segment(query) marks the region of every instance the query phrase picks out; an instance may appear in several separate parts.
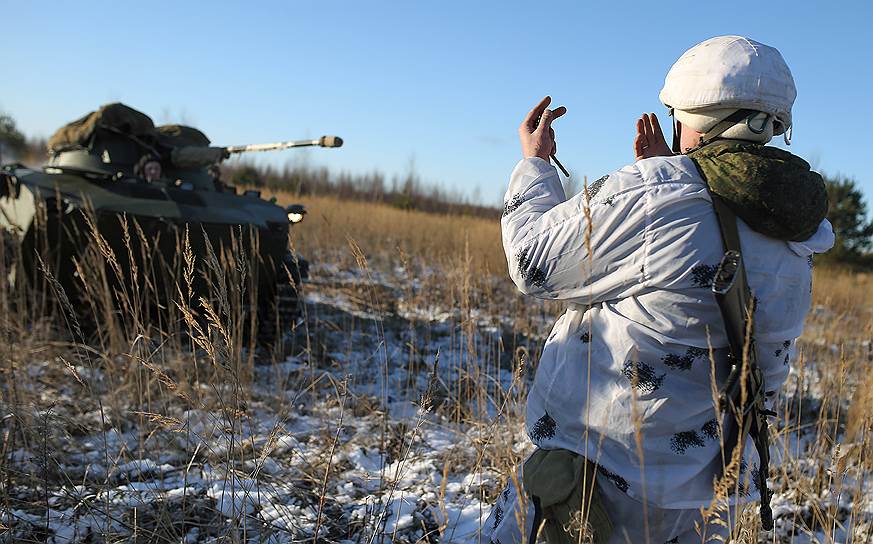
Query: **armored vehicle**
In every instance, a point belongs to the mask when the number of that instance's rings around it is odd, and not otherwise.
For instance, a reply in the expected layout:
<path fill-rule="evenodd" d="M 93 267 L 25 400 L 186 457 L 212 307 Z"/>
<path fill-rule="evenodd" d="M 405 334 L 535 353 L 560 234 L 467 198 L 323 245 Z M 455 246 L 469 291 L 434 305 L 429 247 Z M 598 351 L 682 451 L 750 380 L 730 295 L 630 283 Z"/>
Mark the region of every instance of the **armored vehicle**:
<path fill-rule="evenodd" d="M 48 141 L 48 161 L 41 171 L 15 164 L 3 166 L 0 182 L 0 224 L 6 240 L 19 244 L 23 274 L 32 278 L 50 276 L 57 291 L 60 285 L 74 308 L 84 303 L 90 288 L 84 271 L 89 256 L 102 258 L 103 266 L 92 278 L 105 283 L 128 307 L 143 304 L 144 292 L 149 290 L 153 307 L 172 308 L 183 298 L 193 306 L 220 298 L 227 305 L 228 291 L 263 308 L 269 307 L 286 317 L 297 314 L 297 286 L 307 273 L 307 262 L 290 250 L 289 233 L 293 224 L 302 220 L 306 210 L 298 204 L 283 208 L 252 190 L 241 191 L 220 181 L 219 163 L 235 153 L 305 146 L 339 147 L 343 141 L 336 137 L 272 144 L 211 148 L 209 139 L 199 129 L 181 125 L 156 126 L 148 116 L 121 103 L 108 104 L 59 129 Z"/>

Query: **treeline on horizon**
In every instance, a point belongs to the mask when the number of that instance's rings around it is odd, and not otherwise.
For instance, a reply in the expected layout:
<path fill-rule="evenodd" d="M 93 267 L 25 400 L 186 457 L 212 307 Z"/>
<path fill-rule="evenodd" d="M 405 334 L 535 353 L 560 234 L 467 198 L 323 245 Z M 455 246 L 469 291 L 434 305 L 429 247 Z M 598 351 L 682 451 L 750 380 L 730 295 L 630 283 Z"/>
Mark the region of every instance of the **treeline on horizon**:
<path fill-rule="evenodd" d="M 501 212 L 500 208 L 479 204 L 476 197 L 456 191 L 447 190 L 436 184 L 423 182 L 411 166 L 407 174 L 388 177 L 378 171 L 364 173 L 334 172 L 327 166 L 315 166 L 305 163 L 288 163 L 280 168 L 247 161 L 235 162 L 225 162 L 222 166 L 222 178 L 233 185 L 268 189 L 272 191 L 283 191 L 298 195 L 331 196 L 344 199 L 386 204 L 402 209 L 437 213 L 471 215 L 498 219 Z"/>
<path fill-rule="evenodd" d="M 299 195 L 333 196 L 339 198 L 389 205 L 402 209 L 447 214 L 468 215 L 498 219 L 501 213 L 500 208 L 482 205 L 477 196 L 447 190 L 436 184 L 423 182 L 411 164 L 406 174 L 389 177 L 378 171 L 366 173 L 333 172 L 329 167 L 311 165 L 304 162 L 289 163 L 281 168 L 245 161 L 228 161 L 222 164 L 222 178 L 231 184 L 287 192 Z M 869 219 L 867 205 L 862 191 L 856 180 L 846 176 L 822 174 L 826 183 L 829 200 L 828 218 L 834 227 L 836 242 L 833 249 L 817 258 L 823 262 L 865 270 L 873 270 L 873 220 Z M 46 159 L 46 140 L 42 138 L 29 138 L 20 132 L 11 116 L 0 113 L 0 163 L 19 162 L 34 167 L 42 166 Z"/>

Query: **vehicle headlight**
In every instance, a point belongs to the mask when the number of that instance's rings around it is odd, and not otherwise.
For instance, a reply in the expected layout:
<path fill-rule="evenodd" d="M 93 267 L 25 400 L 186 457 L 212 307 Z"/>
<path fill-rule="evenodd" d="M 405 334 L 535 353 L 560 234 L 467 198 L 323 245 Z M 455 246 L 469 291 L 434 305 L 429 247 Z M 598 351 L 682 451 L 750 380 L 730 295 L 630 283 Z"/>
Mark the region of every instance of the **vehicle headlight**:
<path fill-rule="evenodd" d="M 306 211 L 303 205 L 299 204 L 292 204 L 285 209 L 288 219 L 290 223 L 294 224 L 298 223 L 303 220 Z"/>

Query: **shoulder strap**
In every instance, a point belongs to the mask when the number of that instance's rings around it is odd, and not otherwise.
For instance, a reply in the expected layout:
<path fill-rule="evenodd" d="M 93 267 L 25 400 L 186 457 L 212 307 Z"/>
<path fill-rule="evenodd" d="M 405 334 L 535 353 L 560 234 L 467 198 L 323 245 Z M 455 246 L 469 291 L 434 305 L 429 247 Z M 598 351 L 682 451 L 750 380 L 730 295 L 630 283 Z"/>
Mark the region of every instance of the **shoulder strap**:
<path fill-rule="evenodd" d="M 725 251 L 736 251 L 741 253 L 740 241 L 738 232 L 736 215 L 728 206 L 723 199 L 710 191 L 710 195 L 712 200 L 715 213 L 718 223 Z"/>

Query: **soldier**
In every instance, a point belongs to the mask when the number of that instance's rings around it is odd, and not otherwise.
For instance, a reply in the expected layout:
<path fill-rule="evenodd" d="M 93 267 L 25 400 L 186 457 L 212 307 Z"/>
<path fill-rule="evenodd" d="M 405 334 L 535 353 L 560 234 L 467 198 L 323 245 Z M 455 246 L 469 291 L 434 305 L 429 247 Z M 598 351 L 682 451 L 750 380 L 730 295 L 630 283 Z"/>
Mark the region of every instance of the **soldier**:
<path fill-rule="evenodd" d="M 221 179 L 221 167 L 217 164 L 212 164 L 207 167 L 207 171 L 212 180 L 214 188 L 216 192 L 222 192 L 226 191 L 227 187 Z"/>
<path fill-rule="evenodd" d="M 523 158 L 512 172 L 502 218 L 502 236 L 511 278 L 523 294 L 566 303 L 568 309 L 557 321 L 545 345 L 527 401 L 527 431 L 536 448 L 494 506 L 482 534 L 493 543 L 535 542 L 541 528 L 548 542 L 577 542 L 581 520 L 586 521 L 595 542 L 701 542 L 717 535 L 725 538 L 735 521 L 735 505 L 758 498 L 761 485 L 756 451 L 748 444 L 738 466 L 738 481 L 721 500 L 725 503 L 721 522 L 700 513 L 715 500 L 713 483 L 722 471 L 720 412 L 713 403 L 712 383 L 725 381 L 728 345 L 723 321 L 710 286 L 725 249 L 709 191 L 723 199 L 735 215 L 748 281 L 755 298 L 754 331 L 759 363 L 770 396 L 783 385 L 811 298 L 812 255 L 830 249 L 835 237 L 825 215 L 828 206 L 822 178 L 799 157 L 763 144 L 790 130 L 796 89 L 790 71 L 778 50 L 743 37 L 725 36 L 708 40 L 687 51 L 670 69 L 659 97 L 674 116 L 674 146 L 667 146 L 655 114 L 640 117 L 634 144 L 635 162 L 595 181 L 580 194 L 567 199 L 550 157 L 557 151 L 551 123 L 567 111 L 564 106 L 550 111 L 548 96 L 529 113 L 519 129 Z"/>
<path fill-rule="evenodd" d="M 150 183 L 159 180 L 162 176 L 162 166 L 158 158 L 151 154 L 147 154 L 141 157 L 134 169 L 134 173 L 139 177 L 143 178 Z"/>

